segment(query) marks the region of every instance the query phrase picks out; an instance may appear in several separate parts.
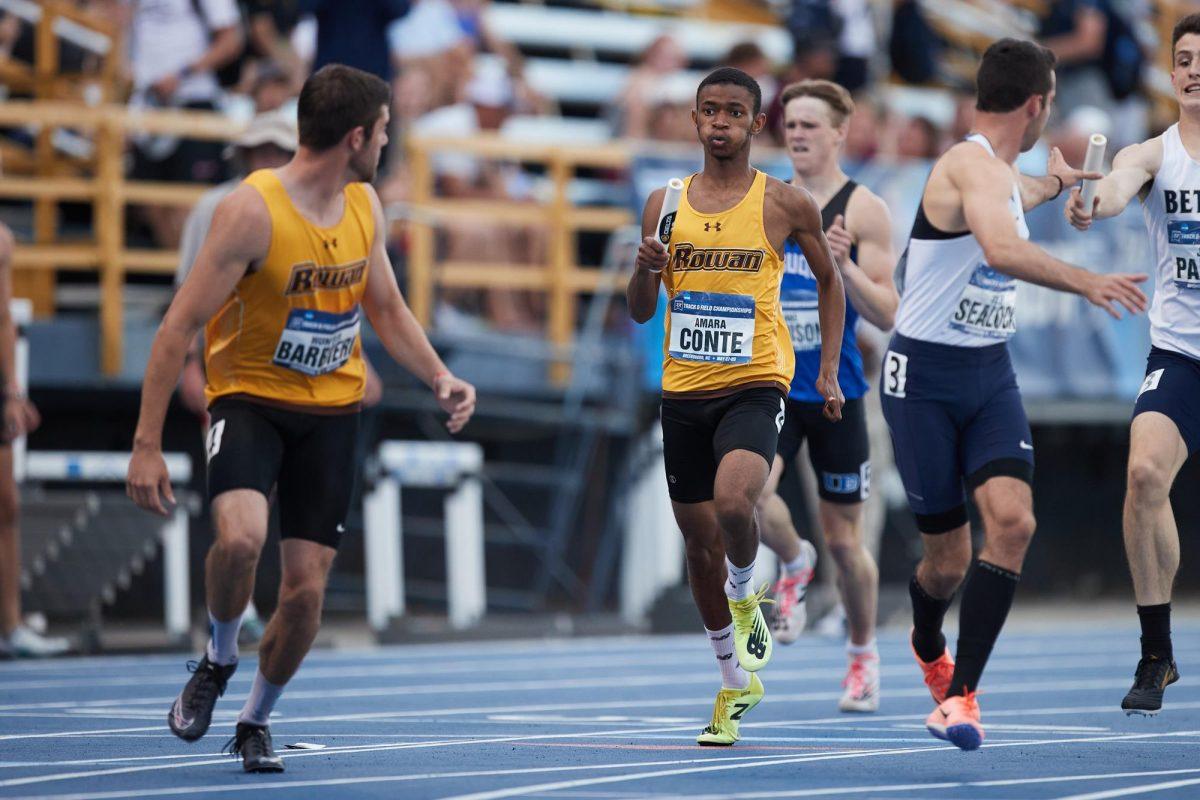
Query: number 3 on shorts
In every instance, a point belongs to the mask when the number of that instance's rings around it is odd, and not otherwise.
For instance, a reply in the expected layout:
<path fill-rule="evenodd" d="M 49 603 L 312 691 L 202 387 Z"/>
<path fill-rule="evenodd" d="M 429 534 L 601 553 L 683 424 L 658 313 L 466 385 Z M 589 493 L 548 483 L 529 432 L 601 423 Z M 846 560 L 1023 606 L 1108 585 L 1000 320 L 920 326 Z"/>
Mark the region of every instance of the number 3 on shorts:
<path fill-rule="evenodd" d="M 214 456 L 218 454 L 221 446 L 226 420 L 220 419 L 213 423 L 208 432 L 206 447 L 207 460 L 210 461 Z"/>
<path fill-rule="evenodd" d="M 886 354 L 884 365 L 884 382 L 883 391 L 887 395 L 899 398 L 906 398 L 907 364 L 909 357 L 889 350 Z"/>

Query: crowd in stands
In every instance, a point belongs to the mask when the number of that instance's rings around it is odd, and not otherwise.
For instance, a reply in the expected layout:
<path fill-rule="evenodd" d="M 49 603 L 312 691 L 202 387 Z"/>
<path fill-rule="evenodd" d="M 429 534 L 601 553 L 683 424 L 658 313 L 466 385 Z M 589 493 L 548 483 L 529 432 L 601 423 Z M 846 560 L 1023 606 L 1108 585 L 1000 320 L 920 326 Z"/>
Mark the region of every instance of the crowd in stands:
<path fill-rule="evenodd" d="M 489 26 L 489 0 L 89 0 L 79 3 L 121 23 L 126 33 L 128 101 L 134 107 L 221 110 L 244 121 L 261 114 L 290 115 L 304 77 L 326 63 L 343 62 L 372 72 L 394 83 L 393 143 L 408 133 L 459 137 L 482 131 L 505 131 L 518 120 L 578 113 L 544 94 L 528 79 L 524 54 Z M 696 141 L 690 116 L 697 74 L 721 63 L 739 67 L 761 82 L 769 120 L 763 144 L 782 145 L 780 93 L 787 84 L 805 78 L 831 78 L 853 91 L 857 110 L 848 123 L 844 158 L 853 163 L 932 160 L 969 130 L 973 111 L 972 89 L 947 72 L 941 55 L 947 46 L 928 19 L 933 0 L 791 0 L 780 13 L 780 25 L 790 32 L 792 58 L 777 64 L 755 40 L 743 41 L 699 64 L 667 27 L 628 66 L 623 86 L 590 122 L 607 125 L 611 137 L 687 144 Z M 1076 158 L 1089 132 L 1107 132 L 1118 146 L 1147 134 L 1146 105 L 1138 78 L 1151 42 L 1140 24 L 1148 0 L 1046 0 L 1035 23 L 1036 36 L 1058 56 L 1058 110 L 1048 138 Z M 239 174 L 228 149 L 217 143 L 144 136 L 131 142 L 130 176 L 138 179 L 219 184 Z M 538 197 L 536 177 L 518 166 L 445 153 L 433 161 L 440 196 L 530 203 Z M 440 256 L 450 260 L 532 265 L 545 259 L 545 232 L 499 224 L 449 226 L 439 234 Z M 543 322 L 539 298 L 528 293 L 494 291 L 485 295 L 461 291 L 444 296 L 447 304 L 506 331 L 536 331 Z M 176 208 L 144 208 L 139 218 L 158 246 L 178 248 L 184 229 L 184 212 Z M 386 204 L 401 208 L 408 198 L 407 167 L 392 144 L 378 186 Z M 0 19 L 0 53 L 18 53 L 32 47 L 32 27 L 11 16 Z"/>

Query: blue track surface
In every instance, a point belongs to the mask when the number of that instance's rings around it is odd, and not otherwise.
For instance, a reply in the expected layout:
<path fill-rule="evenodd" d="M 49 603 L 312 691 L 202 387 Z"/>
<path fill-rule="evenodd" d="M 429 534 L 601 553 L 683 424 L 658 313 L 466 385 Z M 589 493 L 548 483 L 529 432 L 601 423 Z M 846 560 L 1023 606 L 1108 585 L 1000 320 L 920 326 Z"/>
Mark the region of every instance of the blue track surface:
<path fill-rule="evenodd" d="M 1175 640 L 1183 679 L 1168 690 L 1166 711 L 1158 718 L 1128 718 L 1117 710 L 1137 659 L 1137 631 L 1130 627 L 1094 626 L 1045 632 L 1010 630 L 1003 636 L 986 674 L 980 700 L 988 739 L 980 751 L 965 754 L 931 738 L 921 724 L 932 706 L 900 631 L 882 636 L 883 704 L 878 715 L 843 715 L 835 711 L 845 662 L 839 645 L 815 638 L 778 648 L 763 674 L 767 698 L 742 722 L 743 741 L 729 749 L 698 748 L 693 739 L 710 715 L 718 675 L 703 636 L 657 637 L 399 647 L 370 651 L 313 653 L 284 695 L 272 724 L 277 748 L 303 741 L 326 749 L 283 751 L 288 771 L 282 775 L 244 775 L 238 761 L 219 755 L 255 669 L 248 657 L 218 707 L 213 729 L 203 741 L 189 746 L 168 734 L 164 714 L 186 677 L 182 657 L 131 657 L 0 664 L 0 797 L 232 797 L 249 790 L 257 797 L 504 798 L 751 798 L 780 797 L 927 798 L 1200 798 L 1200 626 L 1177 624 Z"/>

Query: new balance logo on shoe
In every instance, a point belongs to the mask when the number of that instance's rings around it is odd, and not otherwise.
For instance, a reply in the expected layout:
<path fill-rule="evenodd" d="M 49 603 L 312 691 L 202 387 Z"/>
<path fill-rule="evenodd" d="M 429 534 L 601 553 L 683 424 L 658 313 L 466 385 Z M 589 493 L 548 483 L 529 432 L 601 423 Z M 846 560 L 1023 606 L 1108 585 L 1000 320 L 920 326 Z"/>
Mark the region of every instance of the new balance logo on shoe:
<path fill-rule="evenodd" d="M 766 650 L 766 632 L 761 623 L 757 621 L 747 641 L 746 649 L 748 653 L 757 658 L 764 658 Z"/>
<path fill-rule="evenodd" d="M 733 705 L 737 710 L 733 713 L 732 713 L 730 718 L 733 720 L 740 720 L 746 711 L 751 707 L 750 704 L 741 703 L 737 703 Z"/>

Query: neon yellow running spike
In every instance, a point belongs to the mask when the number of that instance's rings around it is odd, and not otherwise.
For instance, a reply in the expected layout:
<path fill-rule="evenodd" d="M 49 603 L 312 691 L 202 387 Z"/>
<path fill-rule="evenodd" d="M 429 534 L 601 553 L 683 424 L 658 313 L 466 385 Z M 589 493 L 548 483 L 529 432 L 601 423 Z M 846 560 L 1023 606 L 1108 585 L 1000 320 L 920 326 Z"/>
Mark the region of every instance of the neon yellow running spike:
<path fill-rule="evenodd" d="M 740 666 L 748 672 L 755 672 L 763 668 L 770 660 L 773 650 L 772 638 L 764 616 L 760 607 L 762 603 L 773 603 L 774 601 L 765 597 L 770 585 L 765 582 L 758 592 L 742 600 L 728 600 L 734 627 L 734 640 L 735 650 Z"/>
<path fill-rule="evenodd" d="M 731 746 L 739 739 L 739 723 L 743 716 L 760 702 L 764 695 L 764 689 L 758 675 L 750 674 L 750 684 L 744 689 L 722 689 L 718 691 L 711 722 L 697 737 L 697 744 L 708 746 Z"/>

